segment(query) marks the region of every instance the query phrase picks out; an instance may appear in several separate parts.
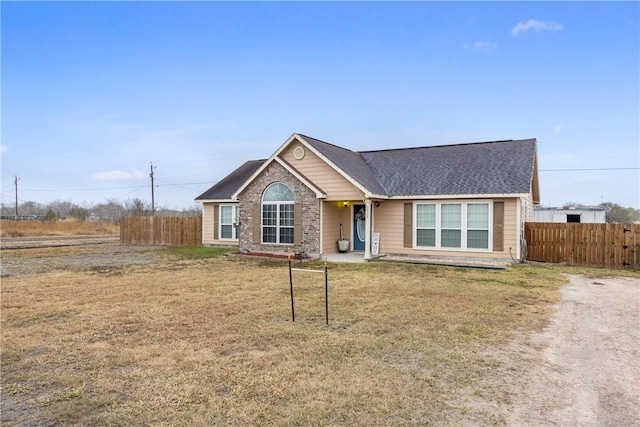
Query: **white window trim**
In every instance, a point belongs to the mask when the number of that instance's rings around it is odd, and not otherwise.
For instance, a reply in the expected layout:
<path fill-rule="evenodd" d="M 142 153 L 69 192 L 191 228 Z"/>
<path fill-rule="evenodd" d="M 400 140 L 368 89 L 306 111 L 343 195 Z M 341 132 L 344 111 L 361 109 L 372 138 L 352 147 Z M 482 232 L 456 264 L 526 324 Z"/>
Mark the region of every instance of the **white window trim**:
<path fill-rule="evenodd" d="M 281 184 L 285 185 L 290 189 L 288 185 L 284 183 L 280 183 L 276 182 L 268 186 L 261 200 L 260 211 L 261 215 L 260 222 L 260 238 L 261 244 L 268 245 L 295 246 L 295 237 L 294 238 L 294 242 L 288 243 L 280 243 L 280 232 L 281 228 L 288 228 L 292 229 L 293 236 L 295 236 L 295 208 L 293 214 L 294 223 L 291 227 L 287 226 L 285 227 L 280 225 L 281 215 L 281 211 L 280 206 L 285 205 L 295 206 L 295 200 L 287 201 L 264 201 L 264 195 L 270 186 L 277 184 Z M 275 227 L 276 231 L 276 242 L 264 242 L 264 211 L 263 207 L 266 205 L 276 205 L 276 225 L 267 227 Z"/>
<path fill-rule="evenodd" d="M 479 200 L 444 200 L 434 201 L 422 200 L 413 202 L 412 223 L 412 248 L 416 250 L 433 251 L 464 252 L 477 252 L 488 253 L 493 251 L 493 204 L 492 200 L 477 199 Z M 486 249 L 480 248 L 467 248 L 467 204 L 482 204 L 488 204 L 488 246 Z M 441 247 L 441 204 L 461 204 L 461 248 Z M 431 247 L 417 245 L 417 205 L 423 205 L 426 204 L 436 205 L 436 220 L 435 235 L 436 239 L 435 246 Z"/>
<path fill-rule="evenodd" d="M 219 240 L 224 241 L 238 241 L 239 212 L 239 204 L 220 204 L 218 211 L 218 232 Z M 223 207 L 232 207 L 233 211 L 232 216 L 234 219 L 232 223 L 232 238 L 222 238 L 222 226 L 230 224 L 223 224 L 222 219 L 222 213 Z"/>

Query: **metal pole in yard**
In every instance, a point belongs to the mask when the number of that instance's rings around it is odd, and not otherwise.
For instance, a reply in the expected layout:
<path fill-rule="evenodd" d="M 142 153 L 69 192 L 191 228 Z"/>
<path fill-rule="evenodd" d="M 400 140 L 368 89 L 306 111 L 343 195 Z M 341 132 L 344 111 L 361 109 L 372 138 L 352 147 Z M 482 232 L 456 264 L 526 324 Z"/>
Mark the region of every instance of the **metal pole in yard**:
<path fill-rule="evenodd" d="M 289 272 L 290 286 L 291 306 L 292 318 L 292 322 L 295 322 L 294 302 L 293 287 L 292 275 L 291 260 L 290 255 L 289 253 L 288 260 Z"/>
<path fill-rule="evenodd" d="M 328 272 L 327 261 L 327 257 L 325 254 L 325 310 L 326 324 L 328 325 L 329 321 L 328 302 Z"/>

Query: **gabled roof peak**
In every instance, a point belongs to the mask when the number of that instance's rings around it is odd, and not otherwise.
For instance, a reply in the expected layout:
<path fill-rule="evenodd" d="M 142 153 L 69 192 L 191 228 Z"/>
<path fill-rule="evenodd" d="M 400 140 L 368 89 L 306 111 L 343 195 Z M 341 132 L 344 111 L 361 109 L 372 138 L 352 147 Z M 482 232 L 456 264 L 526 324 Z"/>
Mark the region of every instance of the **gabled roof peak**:
<path fill-rule="evenodd" d="M 324 141 L 317 138 L 311 137 L 300 133 L 296 133 L 293 135 L 296 135 L 300 137 L 308 142 L 317 142 L 328 145 L 329 146 L 343 150 L 351 152 L 355 152 L 354 151 L 341 146 Z"/>

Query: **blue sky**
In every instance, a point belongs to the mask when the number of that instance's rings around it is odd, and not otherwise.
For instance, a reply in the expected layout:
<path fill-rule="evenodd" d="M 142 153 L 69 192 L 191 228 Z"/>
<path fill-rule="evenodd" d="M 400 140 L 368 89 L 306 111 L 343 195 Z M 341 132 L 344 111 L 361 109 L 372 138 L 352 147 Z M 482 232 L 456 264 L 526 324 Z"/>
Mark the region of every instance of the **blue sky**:
<path fill-rule="evenodd" d="M 354 150 L 369 150 L 537 137 L 542 202 L 553 207 L 568 202 L 596 205 L 605 200 L 640 209 L 640 2 L 318 2 L 1 2 L 1 128 L 2 203 L 11 204 L 15 201 L 14 176 L 18 176 L 19 201 L 47 202 L 61 200 L 92 204 L 111 199 L 124 200 L 138 198 L 150 202 L 149 167 L 155 164 L 155 204 L 179 209 L 194 206 L 192 200 L 247 159 L 267 158 L 295 131 Z"/>

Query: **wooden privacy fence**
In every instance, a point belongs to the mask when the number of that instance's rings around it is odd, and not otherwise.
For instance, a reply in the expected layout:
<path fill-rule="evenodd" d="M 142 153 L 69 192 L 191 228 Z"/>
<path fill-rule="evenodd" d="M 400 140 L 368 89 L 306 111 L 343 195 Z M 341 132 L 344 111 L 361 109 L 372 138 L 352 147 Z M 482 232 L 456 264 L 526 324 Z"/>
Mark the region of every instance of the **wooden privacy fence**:
<path fill-rule="evenodd" d="M 202 243 L 202 219 L 199 217 L 122 217 L 120 223 L 120 243 L 132 245 L 152 245 L 175 246 L 200 246 Z"/>
<path fill-rule="evenodd" d="M 578 265 L 602 267 L 616 269 L 640 269 L 640 224 L 594 224 L 572 223 L 525 223 L 525 236 L 527 244 L 527 260 L 556 263 L 566 263 L 570 265 Z"/>

